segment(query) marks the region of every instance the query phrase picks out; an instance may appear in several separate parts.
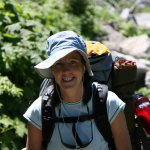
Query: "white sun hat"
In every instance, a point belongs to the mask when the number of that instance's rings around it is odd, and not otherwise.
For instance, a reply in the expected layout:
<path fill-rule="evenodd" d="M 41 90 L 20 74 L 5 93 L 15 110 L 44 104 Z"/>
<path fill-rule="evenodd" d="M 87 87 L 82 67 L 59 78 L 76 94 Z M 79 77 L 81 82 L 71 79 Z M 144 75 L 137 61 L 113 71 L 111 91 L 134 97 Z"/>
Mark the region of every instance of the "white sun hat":
<path fill-rule="evenodd" d="M 47 49 L 48 55 L 49 57 L 45 60 L 35 66 L 34 66 L 36 71 L 38 72 L 41 77 L 46 78 L 53 78 L 53 75 L 51 70 L 51 66 L 57 61 L 70 53 L 74 51 L 78 51 L 82 56 L 85 61 L 86 65 L 86 68 L 89 74 L 89 76 L 93 76 L 93 75 L 89 61 L 86 54 L 86 45 L 83 38 L 79 35 L 76 33 L 72 31 L 63 31 L 58 33 L 57 33 L 51 36 L 47 39 Z"/>

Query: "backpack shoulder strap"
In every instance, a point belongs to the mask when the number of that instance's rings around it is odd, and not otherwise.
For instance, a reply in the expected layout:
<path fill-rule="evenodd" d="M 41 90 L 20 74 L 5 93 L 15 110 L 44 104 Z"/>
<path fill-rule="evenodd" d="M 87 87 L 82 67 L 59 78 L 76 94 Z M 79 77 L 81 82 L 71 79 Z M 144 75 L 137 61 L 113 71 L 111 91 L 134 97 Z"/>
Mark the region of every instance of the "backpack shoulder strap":
<path fill-rule="evenodd" d="M 115 150 L 112 148 L 114 144 L 113 145 L 112 134 L 110 124 L 108 120 L 106 103 L 107 97 L 108 89 L 107 85 L 104 85 L 98 84 L 97 87 L 94 84 L 93 104 L 94 116 L 96 125 L 99 131 L 107 142 L 108 142 L 109 147 L 113 150 Z M 44 93 L 42 97 L 42 132 L 43 140 L 42 147 L 43 145 L 43 150 L 47 150 L 47 146 L 52 136 L 56 120 L 56 118 L 55 109 L 51 106 L 50 101 L 51 87 L 49 87 Z M 46 132 L 49 131 L 51 132 Z"/>
<path fill-rule="evenodd" d="M 46 150 L 49 142 L 52 136 L 55 124 L 54 119 L 56 115 L 55 113 L 55 109 L 51 106 L 50 101 L 51 103 L 51 98 L 50 100 L 51 95 L 50 95 L 52 91 L 52 87 L 50 87 L 52 86 L 48 87 L 45 91 L 42 96 L 42 103 L 41 107 L 42 115 L 42 131 L 43 143 L 42 141 L 43 150 Z"/>
<path fill-rule="evenodd" d="M 112 137 L 112 133 L 110 124 L 108 119 L 107 110 L 107 104 L 106 104 L 108 92 L 108 86 L 104 84 L 98 84 L 97 87 L 94 85 L 95 90 L 94 88 L 95 93 L 94 91 L 93 105 L 93 109 L 96 117 L 95 118 L 95 122 L 97 127 L 99 131 L 107 142 L 108 142 L 108 145 L 111 150 L 114 150 L 115 149 L 114 142 Z"/>
<path fill-rule="evenodd" d="M 49 86 L 51 85 L 51 79 L 47 79 L 45 78 L 42 82 L 40 86 L 39 96 L 42 96 L 44 92 L 48 87 Z"/>

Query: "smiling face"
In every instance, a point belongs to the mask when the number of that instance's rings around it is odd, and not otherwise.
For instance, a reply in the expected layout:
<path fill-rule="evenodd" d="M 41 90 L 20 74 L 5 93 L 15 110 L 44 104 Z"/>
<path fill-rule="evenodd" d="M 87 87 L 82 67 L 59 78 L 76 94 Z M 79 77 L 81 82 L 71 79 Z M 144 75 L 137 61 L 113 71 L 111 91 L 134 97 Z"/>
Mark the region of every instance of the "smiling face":
<path fill-rule="evenodd" d="M 70 53 L 66 56 L 56 62 L 52 67 L 52 72 L 53 72 L 56 83 L 59 85 L 61 91 L 65 91 L 66 92 L 72 90 L 81 90 L 82 87 L 83 89 L 83 76 L 85 69 L 84 64 L 82 58 L 82 57 L 77 51 L 73 51 L 75 52 Z"/>

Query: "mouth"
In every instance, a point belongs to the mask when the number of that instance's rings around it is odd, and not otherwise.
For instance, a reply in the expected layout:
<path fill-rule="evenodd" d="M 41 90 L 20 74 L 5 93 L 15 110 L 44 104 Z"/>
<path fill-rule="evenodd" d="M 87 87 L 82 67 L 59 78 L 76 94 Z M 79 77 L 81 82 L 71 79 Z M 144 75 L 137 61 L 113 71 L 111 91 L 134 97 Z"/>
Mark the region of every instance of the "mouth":
<path fill-rule="evenodd" d="M 73 80 L 75 78 L 71 77 L 64 77 L 62 80 L 66 82 L 69 82 Z"/>

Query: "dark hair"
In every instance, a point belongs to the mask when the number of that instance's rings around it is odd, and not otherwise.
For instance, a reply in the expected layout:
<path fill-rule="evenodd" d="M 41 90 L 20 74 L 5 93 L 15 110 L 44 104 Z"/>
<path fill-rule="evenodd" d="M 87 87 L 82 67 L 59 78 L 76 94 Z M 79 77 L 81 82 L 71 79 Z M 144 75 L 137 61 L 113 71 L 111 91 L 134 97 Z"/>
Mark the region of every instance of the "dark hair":
<path fill-rule="evenodd" d="M 83 93 L 83 104 L 86 105 L 90 99 L 92 94 L 92 77 L 90 76 L 89 75 L 88 71 L 86 70 L 83 77 L 84 95 Z M 53 79 L 54 88 L 51 98 L 51 105 L 55 107 L 58 106 L 61 101 L 60 98 L 61 94 L 59 97 L 60 92 L 60 88 L 59 87 L 55 81 L 55 79 Z M 86 65 L 86 63 L 83 57 L 81 55 L 81 60 L 84 66 Z"/>
<path fill-rule="evenodd" d="M 84 89 L 83 102 L 84 105 L 86 105 L 90 99 L 92 95 L 92 77 L 90 76 L 89 75 L 87 71 L 86 71 L 84 75 L 84 83 L 83 81 Z"/>
<path fill-rule="evenodd" d="M 91 85 L 92 81 L 92 77 L 90 76 L 89 75 L 87 71 L 85 71 L 84 75 L 84 79 L 83 83 L 84 87 L 83 104 L 86 105 L 90 99 L 92 94 L 92 83 Z M 61 102 L 60 98 L 61 94 L 59 97 L 60 91 L 60 89 L 58 85 L 56 84 L 55 79 L 53 79 L 53 83 L 54 87 L 53 91 L 51 95 L 51 106 L 54 107 L 58 106 L 60 103 Z"/>

